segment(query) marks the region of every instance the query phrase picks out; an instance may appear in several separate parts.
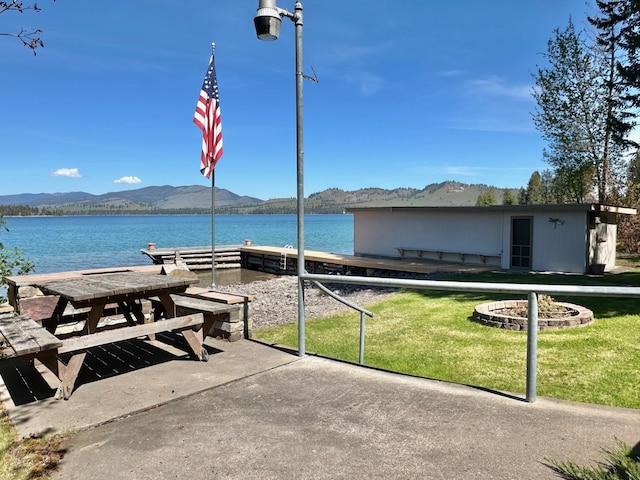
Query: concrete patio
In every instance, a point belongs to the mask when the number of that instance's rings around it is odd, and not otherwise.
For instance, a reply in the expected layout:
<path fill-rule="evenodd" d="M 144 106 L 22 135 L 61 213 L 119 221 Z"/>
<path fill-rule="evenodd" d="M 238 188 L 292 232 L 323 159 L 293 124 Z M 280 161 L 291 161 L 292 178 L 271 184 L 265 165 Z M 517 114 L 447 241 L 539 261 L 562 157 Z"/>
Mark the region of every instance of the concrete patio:
<path fill-rule="evenodd" d="M 534 404 L 525 403 L 521 398 L 471 387 L 383 372 L 314 356 L 303 357 L 249 340 L 229 343 L 208 338 L 209 363 L 198 362 L 187 356 L 177 339 L 165 338 L 160 342 L 128 342 L 94 352 L 70 401 L 53 400 L 54 389 L 31 367 L 4 362 L 2 399 L 21 436 L 77 430 L 68 441 L 68 450 L 56 479 L 80 479 L 235 478 L 239 479 L 326 478 L 543 479 L 559 478 L 546 463 L 547 459 L 566 460 L 588 463 L 604 460 L 603 449 L 613 447 L 617 439 L 635 446 L 640 440 L 640 411 L 596 406 L 540 398 Z M 104 359 L 115 355 L 126 360 L 118 369 Z"/>

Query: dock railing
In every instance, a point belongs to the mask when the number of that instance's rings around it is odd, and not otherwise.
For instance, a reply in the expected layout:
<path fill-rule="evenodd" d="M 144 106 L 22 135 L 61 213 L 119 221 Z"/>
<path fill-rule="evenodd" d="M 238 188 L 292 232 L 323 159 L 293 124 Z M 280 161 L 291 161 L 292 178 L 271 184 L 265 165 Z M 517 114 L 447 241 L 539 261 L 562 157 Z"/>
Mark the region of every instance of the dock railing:
<path fill-rule="evenodd" d="M 519 294 L 528 296 L 528 313 L 526 371 L 526 401 L 532 403 L 536 401 L 537 375 L 538 301 L 538 294 L 602 297 L 640 298 L 640 287 L 618 286 L 595 286 L 495 283 L 451 281 L 399 279 L 372 277 L 348 276 L 314 274 L 306 273 L 300 276 L 301 281 L 310 281 L 317 285 L 322 282 L 336 284 L 344 284 L 415 289 L 466 292 Z M 360 341 L 359 363 L 364 364 L 364 317 L 361 312 Z M 304 335 L 299 335 L 299 355 L 304 357 L 306 350 Z M 304 333 L 304 317 L 298 327 Z M 351 306 L 362 312 L 362 307 Z M 340 299 L 343 303 L 350 304 L 345 299 Z M 325 286 L 323 291 L 329 290 Z M 330 295 L 335 298 L 336 294 Z"/>

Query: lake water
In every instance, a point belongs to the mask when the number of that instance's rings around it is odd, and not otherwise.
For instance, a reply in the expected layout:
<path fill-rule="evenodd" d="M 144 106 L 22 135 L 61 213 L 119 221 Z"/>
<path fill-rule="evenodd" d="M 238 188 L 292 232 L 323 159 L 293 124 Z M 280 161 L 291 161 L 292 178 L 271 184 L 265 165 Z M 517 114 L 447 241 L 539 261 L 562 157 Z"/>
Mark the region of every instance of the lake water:
<path fill-rule="evenodd" d="M 141 265 L 151 265 L 151 259 L 139 252 L 151 242 L 155 243 L 157 248 L 167 248 L 211 245 L 211 217 L 207 215 L 159 215 L 155 216 L 76 216 L 54 217 L 11 217 L 5 218 L 9 232 L 0 231 L 0 240 L 7 249 L 16 246 L 25 251 L 25 256 L 35 264 L 36 273 L 45 273 L 83 269 Z M 216 245 L 239 245 L 250 239 L 253 245 L 281 246 L 290 245 L 297 249 L 296 215 L 220 215 L 215 217 L 215 235 Z M 353 255 L 353 216 L 349 214 L 337 215 L 305 215 L 305 249 Z"/>

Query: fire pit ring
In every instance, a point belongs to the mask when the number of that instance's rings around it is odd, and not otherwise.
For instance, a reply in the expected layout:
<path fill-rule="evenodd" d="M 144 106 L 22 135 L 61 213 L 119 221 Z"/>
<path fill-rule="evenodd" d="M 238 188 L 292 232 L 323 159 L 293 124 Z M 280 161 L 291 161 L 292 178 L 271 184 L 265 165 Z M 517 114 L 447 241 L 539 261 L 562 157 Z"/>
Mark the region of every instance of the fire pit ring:
<path fill-rule="evenodd" d="M 512 330 L 526 330 L 528 326 L 528 318 L 506 314 L 500 312 L 508 312 L 520 308 L 526 307 L 528 302 L 525 300 L 506 300 L 496 302 L 484 303 L 476 306 L 472 316 L 472 320 L 487 326 Z M 559 306 L 563 307 L 567 310 L 557 317 L 545 318 L 540 314 L 538 321 L 539 330 L 552 329 L 560 329 L 580 327 L 592 324 L 594 320 L 593 312 L 583 306 L 562 302 L 555 302 Z"/>

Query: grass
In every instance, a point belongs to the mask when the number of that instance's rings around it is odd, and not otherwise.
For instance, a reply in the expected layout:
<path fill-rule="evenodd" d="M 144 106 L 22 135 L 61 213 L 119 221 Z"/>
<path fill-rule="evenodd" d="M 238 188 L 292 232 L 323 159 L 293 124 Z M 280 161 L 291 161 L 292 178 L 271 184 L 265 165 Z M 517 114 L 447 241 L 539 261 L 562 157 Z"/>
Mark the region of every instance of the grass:
<path fill-rule="evenodd" d="M 367 320 L 365 361 L 369 365 L 393 371 L 516 393 L 524 392 L 525 376 L 526 334 L 483 327 L 468 320 L 475 304 L 500 299 L 496 296 L 428 291 L 401 291 L 388 300 L 369 306 L 376 316 Z M 597 320 L 594 326 L 571 330 L 539 332 L 538 395 L 605 405 L 640 408 L 640 401 L 634 387 L 640 383 L 640 343 L 638 339 L 640 300 L 582 297 L 557 299 L 581 304 L 593 310 Z M 20 440 L 0 405 L 0 480 L 47 480 L 55 470 L 65 452 L 63 445 L 66 435 Z M 333 317 L 307 321 L 307 349 L 328 356 L 354 362 L 358 360 L 358 314 L 348 313 Z M 607 452 L 611 464 L 588 467 L 548 460 L 551 466 L 566 479 L 617 479 L 638 478 L 639 463 L 637 454 L 631 455 L 628 446 L 621 444 Z M 499 273 L 447 278 L 446 280 L 542 283 L 592 284 L 603 282 L 585 277 L 537 275 L 516 275 Z M 254 331 L 254 337 L 266 342 L 297 346 L 297 324 Z M 640 269 L 604 278 L 609 284 L 640 285 Z M 634 471 L 635 477 L 623 476 Z"/>
<path fill-rule="evenodd" d="M 640 254 L 624 254 L 618 253 L 616 260 L 616 266 L 626 266 L 637 267 L 640 263 Z"/>
<path fill-rule="evenodd" d="M 31 438 L 19 440 L 15 430 L 9 421 L 3 406 L 0 410 L 0 480 L 47 480 L 56 469 L 65 452 L 63 447 L 64 435 L 57 435 L 44 438 Z"/>
<path fill-rule="evenodd" d="M 504 299 L 504 295 L 431 291 L 399 291 L 389 299 L 366 307 L 375 313 L 375 318 L 366 320 L 365 365 L 407 374 L 465 384 L 522 395 L 526 388 L 526 332 L 516 332 L 486 327 L 470 321 L 469 317 L 478 303 Z M 556 299 L 580 304 L 594 311 L 596 321 L 593 325 L 576 329 L 540 331 L 538 338 L 538 363 L 537 394 L 541 396 L 619 407 L 640 408 L 637 386 L 640 382 L 640 345 L 638 333 L 640 326 L 640 299 L 577 297 Z M 306 325 L 306 349 L 318 354 L 353 362 L 358 361 L 359 313 L 348 312 L 333 317 L 309 320 Z M 606 276 L 602 279 L 576 276 L 496 273 L 446 278 L 450 280 L 489 282 L 640 285 L 640 269 L 621 274 Z M 297 347 L 297 324 L 289 324 L 255 331 L 253 337 L 266 342 Z"/>
<path fill-rule="evenodd" d="M 640 457 L 637 451 L 622 442 L 618 442 L 614 448 L 606 450 L 607 462 L 594 466 L 584 466 L 571 462 L 559 462 L 552 460 L 547 460 L 553 470 L 566 480 L 627 480 L 640 479 Z"/>

